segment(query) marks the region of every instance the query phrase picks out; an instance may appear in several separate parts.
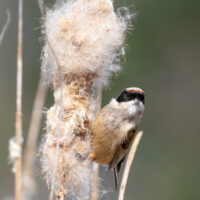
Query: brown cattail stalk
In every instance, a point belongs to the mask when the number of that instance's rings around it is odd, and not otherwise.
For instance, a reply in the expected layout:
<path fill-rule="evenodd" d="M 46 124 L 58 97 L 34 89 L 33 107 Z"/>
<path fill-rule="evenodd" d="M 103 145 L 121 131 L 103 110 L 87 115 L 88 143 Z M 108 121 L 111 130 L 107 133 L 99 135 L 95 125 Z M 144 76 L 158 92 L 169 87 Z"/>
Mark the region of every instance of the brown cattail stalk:
<path fill-rule="evenodd" d="M 23 69 L 23 65 L 22 50 L 23 30 L 23 0 L 19 0 L 18 5 L 18 40 L 17 59 L 17 85 L 16 92 L 17 90 L 16 99 L 16 122 L 15 126 L 16 130 L 16 144 L 20 147 L 18 148 L 22 149 L 22 140 L 23 135 L 22 130 L 22 87 Z M 22 155 L 20 151 L 20 156 L 15 159 L 15 200 L 22 200 Z"/>
<path fill-rule="evenodd" d="M 135 137 L 135 138 L 132 145 L 129 153 L 128 156 L 124 170 L 122 179 L 119 192 L 118 200 L 124 200 L 124 195 L 125 191 L 128 178 L 129 173 L 133 160 L 135 156 L 136 151 L 139 143 L 142 137 L 143 133 L 143 131 L 140 131 Z"/>

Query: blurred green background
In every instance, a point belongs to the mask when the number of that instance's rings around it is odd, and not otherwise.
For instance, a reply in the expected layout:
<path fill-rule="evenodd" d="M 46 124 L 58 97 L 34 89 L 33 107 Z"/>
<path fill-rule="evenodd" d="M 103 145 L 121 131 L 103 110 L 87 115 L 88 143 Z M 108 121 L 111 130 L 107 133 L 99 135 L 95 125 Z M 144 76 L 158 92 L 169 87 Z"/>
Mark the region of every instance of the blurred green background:
<path fill-rule="evenodd" d="M 126 191 L 125 200 L 135 199 L 140 200 L 200 200 L 200 119 L 199 115 L 200 111 L 199 101 L 200 95 L 200 0 L 170 0 L 166 1 L 160 0 L 115 0 L 115 6 L 130 6 L 132 11 L 136 12 L 137 16 L 134 21 L 134 29 L 128 36 L 127 45 L 126 64 L 122 58 L 123 69 L 118 78 L 113 78 L 108 88 L 104 90 L 103 99 L 103 104 L 108 103 L 110 99 L 126 87 L 135 86 L 141 87 L 146 92 L 146 110 L 140 128 L 144 130 L 144 135 L 138 149 L 134 163 L 131 170 Z M 11 10 L 12 20 L 0 49 L 0 175 L 0 199 L 11 197 L 14 193 L 14 180 L 10 165 L 8 165 L 8 140 L 14 135 L 16 86 L 16 60 L 17 38 L 17 1 L 7 0 L 0 0 L 0 31 L 6 20 L 6 7 Z M 40 69 L 40 58 L 42 43 L 39 42 L 40 35 L 40 14 L 36 0 L 32 1 L 24 1 L 24 69 L 23 92 L 23 123 L 24 137 L 26 138 L 30 117 Z M 101 168 L 102 182 L 102 187 L 108 191 L 101 199 L 116 199 L 118 195 L 114 191 L 112 172 L 108 177 L 105 171 Z M 48 199 L 47 187 L 43 182 L 38 168 L 35 175 L 39 182 L 37 199 Z M 52 92 L 50 90 L 46 104 L 46 109 L 53 104 Z M 50 6 L 53 1 L 46 0 L 46 4 Z"/>

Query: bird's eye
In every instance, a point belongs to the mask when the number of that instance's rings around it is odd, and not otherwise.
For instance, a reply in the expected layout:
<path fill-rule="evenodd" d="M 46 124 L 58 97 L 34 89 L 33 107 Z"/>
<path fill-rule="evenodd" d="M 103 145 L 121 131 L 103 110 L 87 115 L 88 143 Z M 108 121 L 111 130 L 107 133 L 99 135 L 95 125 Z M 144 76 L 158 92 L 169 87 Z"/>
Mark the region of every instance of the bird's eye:
<path fill-rule="evenodd" d="M 127 96 L 128 101 L 134 100 L 137 99 L 143 103 L 144 105 L 144 94 L 136 92 L 130 92 L 132 93 L 128 93 Z"/>
<path fill-rule="evenodd" d="M 144 95 L 144 94 L 139 93 L 135 93 L 135 98 L 139 100 L 144 104 L 145 104 Z"/>

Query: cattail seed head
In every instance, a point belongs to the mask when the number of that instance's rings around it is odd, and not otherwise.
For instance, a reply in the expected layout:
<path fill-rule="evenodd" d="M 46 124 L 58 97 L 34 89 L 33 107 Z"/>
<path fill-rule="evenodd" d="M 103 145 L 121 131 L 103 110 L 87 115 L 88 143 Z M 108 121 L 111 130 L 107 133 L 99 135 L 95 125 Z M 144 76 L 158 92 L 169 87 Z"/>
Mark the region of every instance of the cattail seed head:
<path fill-rule="evenodd" d="M 125 31 L 127 28 L 127 20 L 114 12 L 112 0 L 71 0 L 65 1 L 63 0 L 56 3 L 53 9 L 48 9 L 44 23 L 45 43 L 42 55 L 42 71 L 47 83 L 53 86 L 55 103 L 47 112 L 46 132 L 41 145 L 41 155 L 42 171 L 46 180 L 49 185 L 54 185 L 54 192 L 58 199 L 64 199 L 66 195 L 73 198 L 85 200 L 90 198 L 90 187 L 92 175 L 91 161 L 87 158 L 90 152 L 90 142 L 97 103 L 95 89 L 107 84 L 111 73 L 119 70 L 118 61 L 118 56 L 124 43 Z M 48 42 L 49 41 L 53 49 L 53 53 Z M 59 74 L 62 73 L 62 80 Z"/>

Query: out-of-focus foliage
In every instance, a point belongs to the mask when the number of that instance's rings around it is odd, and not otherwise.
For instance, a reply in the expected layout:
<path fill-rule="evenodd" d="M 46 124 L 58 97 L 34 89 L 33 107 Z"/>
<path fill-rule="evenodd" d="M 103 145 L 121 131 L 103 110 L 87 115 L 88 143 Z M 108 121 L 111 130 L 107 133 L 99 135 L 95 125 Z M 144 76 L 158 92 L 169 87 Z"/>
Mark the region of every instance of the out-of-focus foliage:
<path fill-rule="evenodd" d="M 126 87 L 135 86 L 141 87 L 146 92 L 146 110 L 140 127 L 145 133 L 137 152 L 135 161 L 130 174 L 125 199 L 130 200 L 134 199 L 165 200 L 177 200 L 200 199 L 199 183 L 200 177 L 199 168 L 200 170 L 199 143 L 200 138 L 199 113 L 200 109 L 199 102 L 200 94 L 199 89 L 200 81 L 199 77 L 200 71 L 199 61 L 200 51 L 200 27 L 199 23 L 200 15 L 200 0 L 170 0 L 166 1 L 154 0 L 116 0 L 116 6 L 127 6 L 137 13 L 134 22 L 134 29 L 128 33 L 126 58 L 121 59 L 124 67 L 117 80 L 114 76 L 109 88 L 104 90 L 103 100 L 104 104 Z M 0 144 L 0 199 L 14 194 L 14 181 L 8 161 L 8 139 L 14 135 L 15 112 L 16 68 L 17 28 L 17 1 L 1 0 L 0 5 L 0 31 L 6 20 L 6 8 L 11 9 L 12 20 L 0 50 L 0 89 L 1 93 L 0 102 L 0 129 L 1 133 Z M 24 1 L 24 76 L 23 105 L 24 135 L 26 140 L 29 121 L 40 69 L 40 56 L 42 43 L 40 41 L 40 14 L 36 1 Z M 104 199 L 117 199 L 114 190 L 112 173 L 107 177 L 106 172 L 102 168 L 103 187 L 108 186 L 112 192 L 105 195 Z M 41 183 L 39 167 L 35 174 L 42 186 L 37 188 L 40 195 L 36 199 L 48 198 L 45 184 Z M 47 100 L 46 107 L 50 106 L 53 100 L 51 93 Z M 53 1 L 46 0 L 47 5 L 51 5 Z"/>

